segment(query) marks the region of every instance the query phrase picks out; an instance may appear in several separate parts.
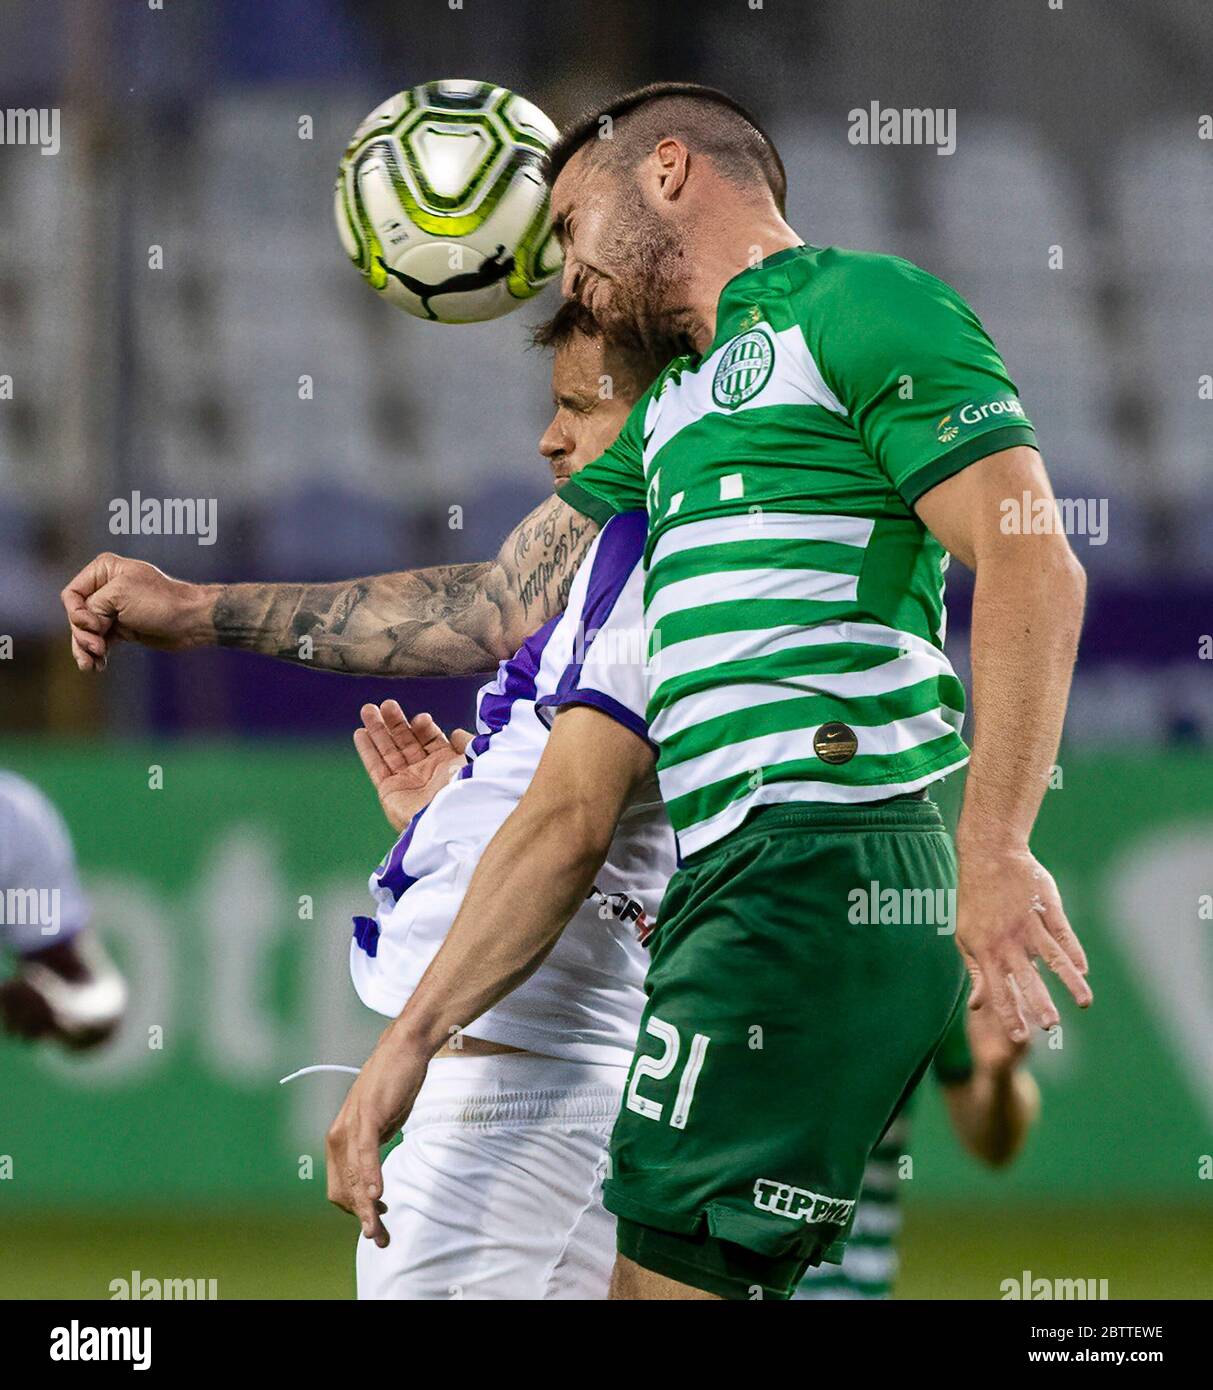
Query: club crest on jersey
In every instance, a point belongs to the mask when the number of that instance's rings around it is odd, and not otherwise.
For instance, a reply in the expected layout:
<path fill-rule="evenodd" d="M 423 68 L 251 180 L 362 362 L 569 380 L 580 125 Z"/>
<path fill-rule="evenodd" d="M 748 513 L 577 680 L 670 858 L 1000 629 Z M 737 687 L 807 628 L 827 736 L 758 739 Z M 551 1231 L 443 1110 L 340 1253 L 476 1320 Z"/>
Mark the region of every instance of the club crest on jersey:
<path fill-rule="evenodd" d="M 763 329 L 753 329 L 740 335 L 727 345 L 718 365 L 712 382 L 712 396 L 716 404 L 727 409 L 733 409 L 754 397 L 765 387 L 772 373 L 774 361 L 774 345 L 769 335 Z"/>

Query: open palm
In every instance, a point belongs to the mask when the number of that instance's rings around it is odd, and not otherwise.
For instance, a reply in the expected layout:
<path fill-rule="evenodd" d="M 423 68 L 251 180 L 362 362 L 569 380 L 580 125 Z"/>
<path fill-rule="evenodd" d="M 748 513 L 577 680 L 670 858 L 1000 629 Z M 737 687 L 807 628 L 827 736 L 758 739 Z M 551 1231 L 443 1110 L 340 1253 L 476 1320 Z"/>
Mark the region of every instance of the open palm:
<path fill-rule="evenodd" d="M 472 736 L 464 730 L 456 730 L 449 739 L 428 713 L 419 713 L 410 721 L 396 701 L 390 699 L 379 706 L 369 702 L 359 711 L 364 725 L 354 733 L 354 743 L 386 815 L 395 830 L 399 831 L 446 785 L 452 775 L 467 762 L 463 753 Z"/>

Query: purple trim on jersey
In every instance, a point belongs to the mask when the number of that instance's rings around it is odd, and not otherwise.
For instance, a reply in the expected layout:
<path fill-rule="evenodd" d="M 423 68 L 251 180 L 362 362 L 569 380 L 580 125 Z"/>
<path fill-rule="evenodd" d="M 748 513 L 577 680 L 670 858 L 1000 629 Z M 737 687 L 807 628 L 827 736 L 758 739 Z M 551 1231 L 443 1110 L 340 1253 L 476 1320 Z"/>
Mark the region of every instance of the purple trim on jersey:
<path fill-rule="evenodd" d="M 587 632 L 596 631 L 607 621 L 618 597 L 638 563 L 642 560 L 647 536 L 648 520 L 646 511 L 636 510 L 619 514 L 607 523 L 600 535 L 591 570 L 581 617 L 583 629 Z M 587 652 L 592 641 L 592 636 L 583 647 Z"/>
<path fill-rule="evenodd" d="M 394 901 L 398 901 L 401 895 L 418 880 L 407 874 L 403 868 L 403 859 L 411 843 L 417 824 L 427 807 L 422 807 L 413 817 L 394 845 L 376 880 L 379 887 L 387 889 L 392 893 Z"/>
<path fill-rule="evenodd" d="M 598 708 L 626 728 L 648 743 L 655 756 L 658 751 L 657 745 L 650 739 L 647 721 L 618 701 L 601 691 L 575 689 L 543 698 L 536 706 L 536 711 L 543 723 L 550 729 L 555 710 L 572 705 L 582 705 Z"/>
<path fill-rule="evenodd" d="M 600 535 L 589 579 L 581 617 L 581 629 L 574 647 L 581 657 L 565 667 L 554 693 L 536 702 L 536 713 L 550 727 L 551 720 L 542 711 L 574 703 L 597 706 L 650 743 L 647 722 L 609 696 L 597 691 L 579 689 L 584 661 L 598 633 L 608 620 L 619 597 L 643 557 L 648 527 L 647 512 L 637 510 L 618 514 L 607 523 Z"/>
<path fill-rule="evenodd" d="M 379 925 L 375 919 L 364 916 L 353 916 L 353 937 L 358 946 L 366 953 L 368 957 L 374 958 L 377 954 L 377 946 L 380 933 Z"/>
<path fill-rule="evenodd" d="M 560 619 L 558 614 L 529 637 L 512 657 L 501 663 L 495 689 L 490 689 L 482 696 L 478 710 L 480 721 L 488 726 L 490 735 L 500 731 L 509 721 L 513 706 L 520 699 L 533 700 L 536 692 L 536 682 L 543 651 Z"/>

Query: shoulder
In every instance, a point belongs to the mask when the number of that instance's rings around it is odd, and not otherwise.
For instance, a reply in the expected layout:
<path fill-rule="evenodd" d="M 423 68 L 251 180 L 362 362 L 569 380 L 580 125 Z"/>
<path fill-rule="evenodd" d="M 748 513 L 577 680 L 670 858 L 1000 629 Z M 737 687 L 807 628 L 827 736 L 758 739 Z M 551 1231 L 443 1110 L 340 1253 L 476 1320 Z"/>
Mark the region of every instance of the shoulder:
<path fill-rule="evenodd" d="M 562 641 L 571 633 L 576 641 L 577 635 L 602 628 L 610 621 L 619 623 L 622 614 L 643 605 L 643 561 L 647 530 L 647 515 L 641 510 L 628 510 L 612 516 L 596 536 L 576 574 L 561 621 Z"/>
<path fill-rule="evenodd" d="M 895 311 L 902 302 L 921 303 L 925 300 L 960 300 L 954 289 L 914 263 L 897 256 L 830 246 L 810 249 L 808 254 L 798 259 L 792 272 L 797 282 L 793 289 L 810 305 L 828 304 L 832 310 L 846 310 L 848 306 L 862 305 L 866 308 L 876 305 L 887 311 Z"/>
<path fill-rule="evenodd" d="M 647 511 L 636 509 L 618 513 L 610 519 L 596 538 L 591 552 L 587 555 L 587 559 L 605 556 L 607 565 L 616 569 L 632 569 L 643 557 L 648 527 Z"/>
<path fill-rule="evenodd" d="M 647 514 L 641 510 L 629 510 L 615 515 L 606 523 L 589 550 L 578 574 L 579 592 L 570 596 L 569 612 L 574 613 L 574 619 L 590 627 L 602 625 L 635 575 L 643 578 L 643 559 L 648 527 Z"/>

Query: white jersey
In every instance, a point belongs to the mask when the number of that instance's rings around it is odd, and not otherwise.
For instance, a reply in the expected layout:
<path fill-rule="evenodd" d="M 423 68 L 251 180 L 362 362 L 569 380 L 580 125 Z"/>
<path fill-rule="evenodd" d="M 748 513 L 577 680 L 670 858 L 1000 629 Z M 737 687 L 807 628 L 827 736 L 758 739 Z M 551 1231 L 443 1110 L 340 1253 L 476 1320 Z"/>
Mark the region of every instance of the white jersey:
<path fill-rule="evenodd" d="M 534 634 L 478 695 L 477 736 L 469 748 L 470 764 L 411 822 L 369 881 L 378 908 L 375 918 L 356 918 L 350 972 L 363 1003 L 391 1017 L 400 1012 L 445 938 L 485 847 L 522 797 L 540 761 L 553 711 L 562 704 L 594 705 L 647 740 L 642 558 L 647 526 L 643 511 L 613 517 L 594 541 L 573 582 L 566 611 Z M 642 1005 L 646 955 L 640 940 L 647 922 L 651 923 L 676 861 L 672 830 L 653 778 L 625 810 L 590 900 L 578 911 L 541 967 L 511 994 L 464 1029 L 468 1035 L 571 1061 L 627 1064 L 633 1051 Z"/>
<path fill-rule="evenodd" d="M 74 851 L 66 825 L 56 808 L 37 787 L 16 774 L 0 771 L 0 946 L 21 955 L 31 955 L 72 938 L 87 922 L 90 911 L 77 875 Z"/>

